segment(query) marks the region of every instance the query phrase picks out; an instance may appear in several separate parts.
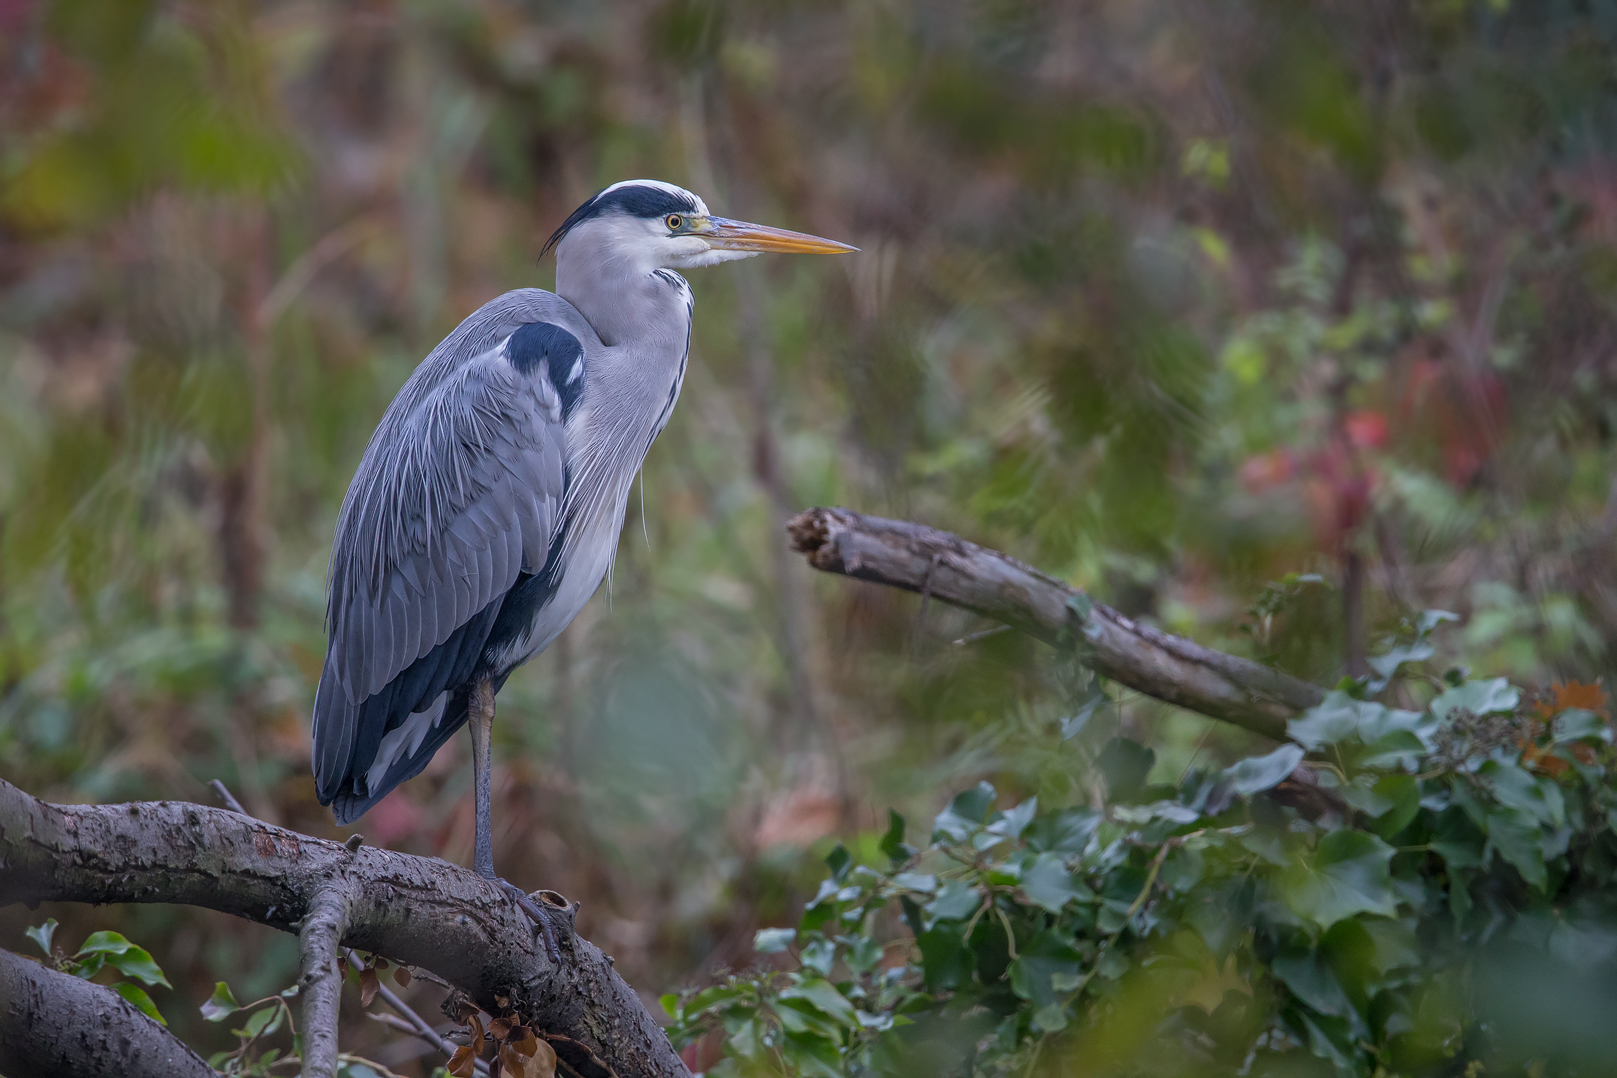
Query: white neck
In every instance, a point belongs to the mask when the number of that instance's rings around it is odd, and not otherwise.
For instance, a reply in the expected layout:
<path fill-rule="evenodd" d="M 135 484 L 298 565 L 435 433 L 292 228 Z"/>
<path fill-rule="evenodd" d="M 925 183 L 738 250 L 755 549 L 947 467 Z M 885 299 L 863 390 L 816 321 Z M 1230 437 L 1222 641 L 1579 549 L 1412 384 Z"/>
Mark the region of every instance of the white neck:
<path fill-rule="evenodd" d="M 585 222 L 570 231 L 557 248 L 556 293 L 573 305 L 590 323 L 605 345 L 614 345 L 665 332 L 677 323 L 682 337 L 688 313 L 686 298 L 656 273 L 659 267 L 645 243 L 639 241 L 643 226 L 632 218 L 611 216 Z"/>

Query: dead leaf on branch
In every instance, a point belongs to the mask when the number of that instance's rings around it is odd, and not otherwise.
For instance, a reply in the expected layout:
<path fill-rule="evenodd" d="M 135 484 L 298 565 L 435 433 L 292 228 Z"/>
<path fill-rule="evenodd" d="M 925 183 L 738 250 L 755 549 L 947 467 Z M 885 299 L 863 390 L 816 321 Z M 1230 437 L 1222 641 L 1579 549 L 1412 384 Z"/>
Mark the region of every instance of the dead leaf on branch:
<path fill-rule="evenodd" d="M 456 1050 L 449 1060 L 448 1069 L 453 1078 L 472 1078 L 475 1072 L 475 1054 L 470 1046 L 462 1046 Z"/>
<path fill-rule="evenodd" d="M 516 1044 L 508 1043 L 502 1046 L 498 1054 L 501 1074 L 517 1078 L 554 1078 L 557 1058 L 554 1050 L 548 1043 L 535 1039 L 534 1043 L 535 1051 L 530 1055 L 523 1054 Z"/>
<path fill-rule="evenodd" d="M 376 997 L 380 986 L 375 965 L 364 968 L 360 973 L 361 1005 L 365 1008 L 369 1007 Z"/>

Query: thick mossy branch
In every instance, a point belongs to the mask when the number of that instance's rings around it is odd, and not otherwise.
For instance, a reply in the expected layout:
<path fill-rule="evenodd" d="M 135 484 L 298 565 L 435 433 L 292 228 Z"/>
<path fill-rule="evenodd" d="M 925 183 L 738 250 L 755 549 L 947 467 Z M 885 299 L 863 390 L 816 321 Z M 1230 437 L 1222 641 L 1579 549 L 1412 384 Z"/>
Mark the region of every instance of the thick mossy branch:
<path fill-rule="evenodd" d="M 0 903 L 53 901 L 178 903 L 208 908 L 295 933 L 309 921 L 324 925 L 330 901 L 346 905 L 347 923 L 338 943 L 434 971 L 492 1014 L 516 1011 L 538 1028 L 578 1046 L 573 1067 L 585 1076 L 614 1073 L 622 1078 L 685 1076 L 687 1072 L 657 1023 L 596 947 L 571 935 L 563 941 L 561 967 L 551 964 L 527 917 L 492 883 L 448 862 L 366 847 L 355 849 L 280 828 L 225 810 L 175 801 L 93 806 L 48 804 L 0 781 Z"/>
<path fill-rule="evenodd" d="M 79 1078 L 216 1078 L 215 1073 L 202 1059 L 165 1029 L 110 989 L 0 950 L 0 1072 L 13 1078 L 56 1078 L 65 1074 Z"/>
<path fill-rule="evenodd" d="M 1209 649 L 1192 641 L 1136 623 L 1079 591 L 1002 553 L 974 545 L 954 534 L 911 523 L 869 516 L 839 508 L 813 508 L 797 515 L 786 525 L 794 546 L 816 569 L 925 594 L 987 616 L 1058 647 L 1077 649 L 1084 663 L 1105 676 L 1139 692 L 1275 739 L 1286 739 L 1286 722 L 1323 699 L 1322 689 L 1261 664 Z"/>

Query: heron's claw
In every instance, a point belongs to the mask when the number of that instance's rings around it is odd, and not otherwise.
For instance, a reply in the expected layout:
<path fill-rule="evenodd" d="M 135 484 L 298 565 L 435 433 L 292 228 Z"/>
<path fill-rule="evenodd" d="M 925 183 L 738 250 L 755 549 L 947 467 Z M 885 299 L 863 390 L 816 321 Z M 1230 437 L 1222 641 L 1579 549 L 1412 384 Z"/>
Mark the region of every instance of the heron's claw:
<path fill-rule="evenodd" d="M 540 903 L 535 902 L 529 894 L 500 877 L 494 880 L 539 929 L 544 942 L 547 954 L 553 963 L 560 967 L 561 958 L 555 922 L 555 914 Z"/>

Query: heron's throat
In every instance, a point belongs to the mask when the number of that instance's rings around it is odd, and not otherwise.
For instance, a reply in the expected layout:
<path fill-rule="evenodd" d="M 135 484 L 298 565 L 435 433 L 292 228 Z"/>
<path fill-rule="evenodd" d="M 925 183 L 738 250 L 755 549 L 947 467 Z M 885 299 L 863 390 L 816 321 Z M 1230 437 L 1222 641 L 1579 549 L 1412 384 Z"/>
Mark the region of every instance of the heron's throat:
<path fill-rule="evenodd" d="M 587 234 L 566 237 L 557 249 L 556 293 L 577 308 L 607 346 L 623 344 L 671 331 L 683 338 L 689 315 L 688 294 L 670 284 L 679 278 L 623 251 L 588 242 L 595 237 Z"/>

